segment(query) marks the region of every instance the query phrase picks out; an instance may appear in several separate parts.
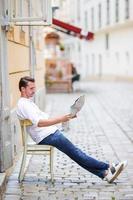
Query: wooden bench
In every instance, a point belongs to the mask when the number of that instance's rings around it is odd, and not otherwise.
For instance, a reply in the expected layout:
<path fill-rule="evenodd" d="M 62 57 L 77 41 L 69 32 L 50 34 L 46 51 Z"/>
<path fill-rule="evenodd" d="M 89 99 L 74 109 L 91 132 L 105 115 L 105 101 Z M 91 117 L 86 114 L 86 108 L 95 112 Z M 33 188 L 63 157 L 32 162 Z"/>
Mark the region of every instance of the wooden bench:
<path fill-rule="evenodd" d="M 51 80 L 49 85 L 46 85 L 46 91 L 49 93 L 59 93 L 57 92 L 62 93 L 66 93 L 64 92 L 69 93 L 72 91 L 72 84 L 71 80 Z"/>
<path fill-rule="evenodd" d="M 64 93 L 64 92 L 68 93 L 72 91 L 72 71 L 71 66 L 68 60 L 66 59 L 61 58 L 59 59 L 48 59 L 45 61 L 46 67 L 45 81 L 46 85 L 46 89 L 48 93 Z"/>

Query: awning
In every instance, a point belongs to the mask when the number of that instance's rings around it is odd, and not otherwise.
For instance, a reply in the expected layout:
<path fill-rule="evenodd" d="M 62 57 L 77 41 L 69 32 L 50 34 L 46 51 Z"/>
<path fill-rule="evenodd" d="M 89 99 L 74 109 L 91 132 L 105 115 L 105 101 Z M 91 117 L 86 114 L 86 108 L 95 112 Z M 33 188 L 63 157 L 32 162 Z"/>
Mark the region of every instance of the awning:
<path fill-rule="evenodd" d="M 64 33 L 72 36 L 79 37 L 81 39 L 89 40 L 93 40 L 94 38 L 94 34 L 95 33 L 89 32 L 86 34 L 81 33 L 84 31 L 80 28 L 75 26 L 74 26 L 64 22 L 57 19 L 53 18 L 53 28 L 55 28 L 55 29 Z"/>

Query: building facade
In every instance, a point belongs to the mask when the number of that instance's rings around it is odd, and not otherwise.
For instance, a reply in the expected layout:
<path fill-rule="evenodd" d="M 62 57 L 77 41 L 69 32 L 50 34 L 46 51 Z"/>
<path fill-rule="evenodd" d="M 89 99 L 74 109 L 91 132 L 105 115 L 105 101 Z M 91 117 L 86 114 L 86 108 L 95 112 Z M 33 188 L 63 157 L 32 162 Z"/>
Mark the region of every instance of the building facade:
<path fill-rule="evenodd" d="M 87 51 L 86 55 L 82 54 L 82 60 L 84 60 L 83 65 L 86 70 L 87 78 L 95 77 L 100 78 L 110 78 L 117 79 L 121 78 L 128 79 L 133 79 L 133 50 L 133 36 L 132 38 L 133 30 L 133 16 L 132 12 L 133 5 L 133 1 L 129 0 L 98 0 L 96 1 L 88 1 L 87 5 L 82 16 L 82 26 L 84 23 L 84 29 L 88 23 L 88 28 L 95 33 L 95 38 L 91 43 L 85 44 L 82 43 L 82 48 L 81 53 L 86 49 Z M 85 18 L 87 22 L 83 23 Z"/>
<path fill-rule="evenodd" d="M 69 17 L 70 22 L 78 26 L 83 28 L 84 32 L 89 31 L 94 32 L 94 41 L 87 41 L 75 39 L 72 39 L 70 46 L 72 46 L 73 52 L 71 55 L 71 59 L 75 62 L 80 72 L 83 79 L 103 78 L 108 79 L 133 79 L 133 40 L 133 15 L 132 11 L 133 7 L 133 1 L 131 0 L 82 0 L 74 0 L 70 10 Z"/>
<path fill-rule="evenodd" d="M 8 1 L 1 0 L 0 3 L 0 93 L 0 147 L 0 172 L 3 172 L 7 169 L 12 166 L 15 157 L 22 149 L 21 137 L 20 130 L 20 126 L 15 111 L 17 102 L 20 96 L 18 87 L 18 83 L 21 77 L 26 76 L 30 76 L 35 77 L 36 81 L 37 90 L 35 100 L 41 109 L 45 109 L 45 70 L 43 53 L 44 45 L 44 37 L 43 32 L 44 26 L 40 26 L 39 22 L 42 23 L 40 14 L 42 10 L 42 12 L 45 16 L 51 18 L 47 15 L 53 10 L 51 6 L 47 0 L 37 1 L 28 1 L 26 0 L 22 1 L 6 0 Z M 45 7 L 45 3 L 49 6 L 50 7 Z M 46 13 L 43 12 L 45 9 Z M 32 21 L 29 23 L 30 19 Z"/>

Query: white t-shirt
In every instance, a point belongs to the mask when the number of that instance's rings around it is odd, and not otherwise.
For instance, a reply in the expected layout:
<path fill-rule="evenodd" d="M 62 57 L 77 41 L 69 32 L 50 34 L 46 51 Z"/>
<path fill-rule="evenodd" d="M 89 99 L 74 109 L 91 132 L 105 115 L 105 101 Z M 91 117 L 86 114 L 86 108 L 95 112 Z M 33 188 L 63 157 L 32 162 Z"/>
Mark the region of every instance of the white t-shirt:
<path fill-rule="evenodd" d="M 44 138 L 53 133 L 58 129 L 57 127 L 53 125 L 45 127 L 39 127 L 37 126 L 40 119 L 48 119 L 49 117 L 47 113 L 41 111 L 38 107 L 31 99 L 26 99 L 28 98 L 21 97 L 18 102 L 16 112 L 19 119 L 24 120 L 22 119 L 27 119 L 31 121 L 33 125 L 27 127 L 27 131 L 35 142 L 38 143 L 44 139 Z"/>

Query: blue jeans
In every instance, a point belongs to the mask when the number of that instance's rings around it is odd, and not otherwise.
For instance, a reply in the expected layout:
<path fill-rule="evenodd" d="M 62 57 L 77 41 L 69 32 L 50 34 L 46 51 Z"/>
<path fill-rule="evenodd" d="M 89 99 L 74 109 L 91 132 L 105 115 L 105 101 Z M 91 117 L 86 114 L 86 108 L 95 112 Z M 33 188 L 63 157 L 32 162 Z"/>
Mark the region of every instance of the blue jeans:
<path fill-rule="evenodd" d="M 109 167 L 109 164 L 99 161 L 87 155 L 74 145 L 58 130 L 55 133 L 51 134 L 42 140 L 39 144 L 50 145 L 55 147 L 59 150 L 64 153 L 77 163 L 82 167 L 90 172 L 103 179 L 105 175 L 105 169 L 106 171 Z"/>

